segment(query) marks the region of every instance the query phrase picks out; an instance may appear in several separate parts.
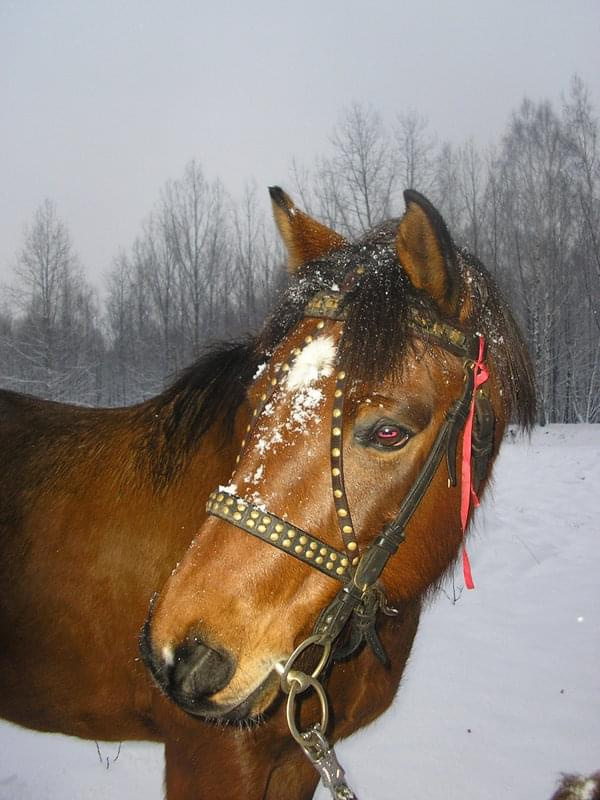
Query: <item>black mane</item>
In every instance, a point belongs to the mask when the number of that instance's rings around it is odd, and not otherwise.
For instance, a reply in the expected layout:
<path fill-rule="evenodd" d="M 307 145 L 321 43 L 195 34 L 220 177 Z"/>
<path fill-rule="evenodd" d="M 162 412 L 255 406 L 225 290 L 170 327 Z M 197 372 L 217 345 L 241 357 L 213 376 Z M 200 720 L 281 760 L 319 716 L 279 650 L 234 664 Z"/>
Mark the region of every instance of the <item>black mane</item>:
<path fill-rule="evenodd" d="M 209 351 L 183 373 L 169 388 L 150 403 L 160 423 L 154 426 L 154 449 L 164 444 L 161 472 L 166 479 L 188 451 L 197 445 L 212 424 L 222 424 L 225 436 L 230 435 L 233 419 L 259 364 L 265 361 L 303 316 L 305 305 L 316 292 L 339 288 L 350 271 L 360 266 L 365 270 L 346 298 L 348 314 L 340 345 L 340 366 L 346 370 L 350 380 L 376 382 L 391 371 L 401 369 L 406 350 L 414 339 L 408 324 L 409 309 L 417 308 L 435 320 L 440 314 L 425 293 L 414 288 L 398 264 L 394 243 L 398 220 L 390 220 L 377 227 L 361 240 L 335 252 L 326 258 L 304 265 L 292 280 L 261 334 L 244 342 L 223 343 Z M 464 292 L 474 298 L 474 313 L 465 329 L 485 335 L 508 418 L 526 429 L 533 425 L 535 414 L 535 390 L 532 370 L 526 348 L 515 321 L 491 276 L 479 261 L 465 251 L 456 251 Z"/>

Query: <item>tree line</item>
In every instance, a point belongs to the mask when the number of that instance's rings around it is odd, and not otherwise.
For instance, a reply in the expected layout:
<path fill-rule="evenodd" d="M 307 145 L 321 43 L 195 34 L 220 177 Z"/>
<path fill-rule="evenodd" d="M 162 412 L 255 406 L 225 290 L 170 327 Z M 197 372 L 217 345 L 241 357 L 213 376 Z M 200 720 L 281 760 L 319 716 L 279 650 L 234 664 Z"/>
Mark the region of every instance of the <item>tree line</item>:
<path fill-rule="evenodd" d="M 387 124 L 374 109 L 355 104 L 344 111 L 330 136 L 327 151 L 308 164 L 292 163 L 290 189 L 304 208 L 343 234 L 354 237 L 403 209 L 402 190 L 411 187 L 427 195 L 440 209 L 458 243 L 475 253 L 492 271 L 520 321 L 530 347 L 538 381 L 540 422 L 600 422 L 600 127 L 584 83 L 575 76 L 561 107 L 525 99 L 509 120 L 498 144 L 483 151 L 472 140 L 459 145 L 438 140 L 424 119 L 412 111 Z M 233 201 L 219 180 L 208 180 L 198 162 L 191 161 L 179 179 L 168 181 L 134 243 L 114 258 L 102 304 L 85 277 L 65 225 L 51 200 L 44 201 L 34 214 L 17 255 L 14 280 L 0 308 L 0 385 L 51 399 L 96 405 L 126 405 L 156 393 L 180 370 L 200 354 L 208 342 L 254 331 L 260 324 L 285 280 L 280 266 L 283 260 L 271 220 L 263 215 L 256 187 L 247 188 L 241 200 Z"/>

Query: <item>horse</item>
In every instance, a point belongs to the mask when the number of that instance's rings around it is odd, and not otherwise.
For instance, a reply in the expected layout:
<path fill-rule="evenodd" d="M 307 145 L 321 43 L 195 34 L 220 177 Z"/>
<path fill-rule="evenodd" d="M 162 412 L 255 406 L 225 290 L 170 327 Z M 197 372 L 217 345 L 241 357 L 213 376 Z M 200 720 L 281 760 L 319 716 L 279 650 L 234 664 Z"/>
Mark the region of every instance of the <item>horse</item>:
<path fill-rule="evenodd" d="M 275 222 L 288 252 L 288 285 L 262 331 L 254 337 L 213 347 L 157 397 L 129 408 L 93 409 L 64 405 L 6 391 L 0 392 L 0 438 L 5 466 L 0 487 L 0 715 L 22 726 L 92 739 L 164 741 L 167 800 L 222 797 L 231 800 L 308 800 L 320 776 L 338 782 L 337 797 L 347 797 L 332 745 L 382 714 L 395 697 L 415 636 L 422 606 L 462 553 L 466 579 L 470 578 L 463 537 L 477 497 L 484 491 L 508 421 L 528 429 L 535 416 L 534 378 L 521 333 L 491 276 L 474 256 L 455 245 L 438 210 L 416 190 L 405 191 L 405 216 L 380 224 L 353 243 L 299 209 L 284 191 L 270 188 Z"/>

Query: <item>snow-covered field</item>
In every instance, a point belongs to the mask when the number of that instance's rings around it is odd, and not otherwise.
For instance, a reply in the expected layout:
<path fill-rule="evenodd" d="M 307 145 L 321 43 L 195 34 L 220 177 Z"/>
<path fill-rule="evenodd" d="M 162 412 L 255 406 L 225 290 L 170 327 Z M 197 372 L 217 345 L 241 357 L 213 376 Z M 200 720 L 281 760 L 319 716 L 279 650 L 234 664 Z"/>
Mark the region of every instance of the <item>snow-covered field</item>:
<path fill-rule="evenodd" d="M 554 426 L 535 431 L 531 441 L 507 441 L 495 469 L 495 485 L 479 512 L 469 543 L 477 590 L 463 593 L 454 605 L 443 593 L 425 614 L 409 666 L 395 704 L 387 715 L 337 748 L 349 781 L 362 800 L 548 800 L 560 771 L 590 772 L 600 766 L 600 426 Z M 155 745 L 124 743 L 117 760 L 117 745 L 85 742 L 55 735 L 34 734 L 3 723 L 0 727 L 0 800 L 160 800 L 162 796 L 162 749 Z M 314 800 L 326 800 L 328 795 L 320 786 Z"/>

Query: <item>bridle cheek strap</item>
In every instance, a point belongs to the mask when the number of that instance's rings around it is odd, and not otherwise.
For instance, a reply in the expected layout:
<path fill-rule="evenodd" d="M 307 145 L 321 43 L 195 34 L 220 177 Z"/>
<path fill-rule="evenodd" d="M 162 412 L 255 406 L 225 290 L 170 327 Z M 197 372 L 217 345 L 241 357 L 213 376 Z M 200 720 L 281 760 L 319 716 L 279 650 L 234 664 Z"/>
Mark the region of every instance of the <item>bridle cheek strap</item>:
<path fill-rule="evenodd" d="M 463 537 L 466 531 L 471 504 L 475 507 L 479 507 L 479 500 L 473 484 L 472 463 L 472 450 L 473 428 L 477 394 L 481 387 L 489 379 L 489 371 L 484 361 L 486 346 L 483 335 L 479 335 L 479 352 L 473 366 L 473 388 L 469 411 L 463 433 L 462 461 L 461 466 L 461 501 L 460 512 Z M 469 557 L 465 544 L 463 542 L 462 553 L 463 574 L 466 588 L 470 590 L 474 588 L 474 584 Z"/>

